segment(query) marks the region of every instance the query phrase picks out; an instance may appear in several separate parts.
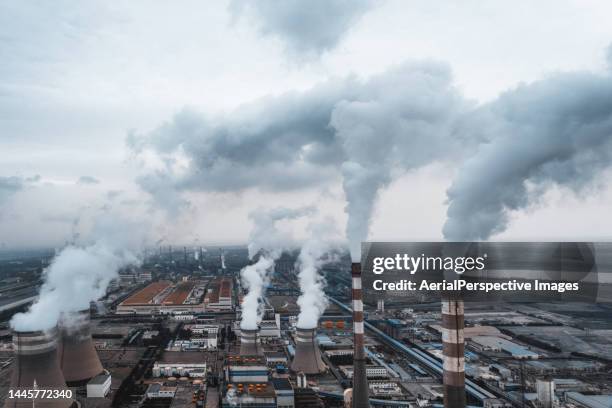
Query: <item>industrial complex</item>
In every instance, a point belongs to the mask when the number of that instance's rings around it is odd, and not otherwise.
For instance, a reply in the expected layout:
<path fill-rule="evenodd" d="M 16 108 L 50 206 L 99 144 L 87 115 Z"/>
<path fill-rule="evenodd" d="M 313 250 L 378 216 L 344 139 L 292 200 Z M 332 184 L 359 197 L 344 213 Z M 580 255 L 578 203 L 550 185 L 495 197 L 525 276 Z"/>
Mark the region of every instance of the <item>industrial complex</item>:
<path fill-rule="evenodd" d="M 33 400 L 9 398 L 11 390 L 49 388 L 64 391 L 65 398 L 34 401 L 36 407 L 202 407 L 409 407 L 413 408 L 473 406 L 491 408 L 516 407 L 604 408 L 612 406 L 612 320 L 609 307 L 595 304 L 463 304 L 420 301 L 413 303 L 380 300 L 374 304 L 363 303 L 360 265 L 341 257 L 325 265 L 321 272 L 328 283 L 326 287 L 327 306 L 315 326 L 301 327 L 297 320 L 299 289 L 296 282 L 295 254 L 284 254 L 260 304 L 262 317 L 256 329 L 240 329 L 246 290 L 240 279 L 240 270 L 250 262 L 244 247 L 196 249 L 201 257 L 181 257 L 182 251 L 160 251 L 149 256 L 140 267 L 122 271 L 99 302 L 73 316 L 65 316 L 53 330 L 33 332 L 11 331 L 5 318 L 0 351 L 0 394 L 5 408 L 31 407 Z M 17 273 L 4 285 L 28 285 L 29 280 Z M 16 300 L 12 313 L 24 308 Z M 459 376 L 456 363 L 460 358 L 463 371 Z M 464 327 L 459 338 L 455 335 L 457 327 Z M 453 325 L 461 315 L 462 326 Z"/>

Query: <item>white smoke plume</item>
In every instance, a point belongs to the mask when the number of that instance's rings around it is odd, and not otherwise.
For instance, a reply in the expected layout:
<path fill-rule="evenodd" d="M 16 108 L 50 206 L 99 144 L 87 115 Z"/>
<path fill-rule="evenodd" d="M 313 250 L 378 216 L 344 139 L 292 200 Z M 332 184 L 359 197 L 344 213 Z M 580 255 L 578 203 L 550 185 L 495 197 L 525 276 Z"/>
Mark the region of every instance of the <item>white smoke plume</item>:
<path fill-rule="evenodd" d="M 251 213 L 250 217 L 253 222 L 253 228 L 251 232 L 248 247 L 249 257 L 252 261 L 258 255 L 258 260 L 253 264 L 247 266 L 241 270 L 241 280 L 247 291 L 242 304 L 241 328 L 255 330 L 262 317 L 262 304 L 265 287 L 269 281 L 270 275 L 274 268 L 275 262 L 282 254 L 283 250 L 290 248 L 293 244 L 291 236 L 280 231 L 277 226 L 278 221 L 290 220 L 309 215 L 315 212 L 314 207 L 305 207 L 294 209 L 279 207 L 271 210 L 260 209 Z"/>
<path fill-rule="evenodd" d="M 324 292 L 325 281 L 320 272 L 321 267 L 327 262 L 332 259 L 331 252 L 335 247 L 331 240 L 332 234 L 335 232 L 333 219 L 327 219 L 323 223 L 317 224 L 312 224 L 309 228 L 310 237 L 302 246 L 296 265 L 299 271 L 298 277 L 301 294 L 297 301 L 300 311 L 298 316 L 297 327 L 311 329 L 317 327 L 320 316 L 325 310 L 328 304 L 328 300 Z"/>
<path fill-rule="evenodd" d="M 61 317 L 69 319 L 81 310 L 89 309 L 91 301 L 96 301 L 105 294 L 110 281 L 118 276 L 118 271 L 122 268 L 139 263 L 139 252 L 145 244 L 137 239 L 139 227 L 134 224 L 102 217 L 92 231 L 93 242 L 82 246 L 70 245 L 63 249 L 54 259 L 51 264 L 44 272 L 44 281 L 37 299 L 27 312 L 16 314 L 11 321 L 11 327 L 20 331 L 48 330 L 55 326 Z"/>
<path fill-rule="evenodd" d="M 512 211 L 524 209 L 539 199 L 550 186 L 556 185 L 580 194 L 601 180 L 602 172 L 612 164 L 612 74 L 598 75 L 585 72 L 574 72 L 555 75 L 503 94 L 498 99 L 483 107 L 479 115 L 487 118 L 485 131 L 495 132 L 495 137 L 488 143 L 481 145 L 476 154 L 462 166 L 447 193 L 449 206 L 443 232 L 448 240 L 483 240 L 506 229 Z"/>

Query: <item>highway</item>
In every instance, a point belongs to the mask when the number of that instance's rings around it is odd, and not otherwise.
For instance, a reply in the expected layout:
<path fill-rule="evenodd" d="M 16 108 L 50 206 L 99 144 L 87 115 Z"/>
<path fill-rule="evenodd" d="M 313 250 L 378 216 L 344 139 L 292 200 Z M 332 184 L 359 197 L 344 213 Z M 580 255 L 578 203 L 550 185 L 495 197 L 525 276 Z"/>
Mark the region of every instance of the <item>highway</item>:
<path fill-rule="evenodd" d="M 373 333 L 380 339 L 395 349 L 409 356 L 440 376 L 441 378 L 443 374 L 443 366 L 442 362 L 423 351 L 410 347 L 403 343 L 387 335 L 366 320 L 365 325 L 366 329 Z M 466 392 L 481 402 L 490 398 L 498 398 L 497 396 L 470 380 L 466 378 Z M 329 297 L 329 300 L 347 312 L 352 313 L 352 309 L 335 298 Z"/>

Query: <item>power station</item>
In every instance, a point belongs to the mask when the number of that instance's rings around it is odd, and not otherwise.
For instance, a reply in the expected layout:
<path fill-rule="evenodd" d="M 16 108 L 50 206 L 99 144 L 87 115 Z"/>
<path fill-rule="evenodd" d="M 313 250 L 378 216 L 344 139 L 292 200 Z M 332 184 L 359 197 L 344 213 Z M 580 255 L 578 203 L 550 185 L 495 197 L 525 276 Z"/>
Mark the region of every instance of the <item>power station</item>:
<path fill-rule="evenodd" d="M 58 344 L 58 331 L 56 327 L 46 332 L 42 331 L 13 331 L 13 343 L 15 351 L 10 387 L 11 390 L 23 389 L 27 390 L 38 389 L 66 389 L 66 382 L 59 363 L 57 350 Z M 68 399 L 39 399 L 35 401 L 25 398 L 11 399 L 7 398 L 5 402 L 5 408 L 30 408 L 34 406 L 41 408 L 67 408 L 73 406 L 73 401 Z"/>
<path fill-rule="evenodd" d="M 259 343 L 259 329 L 241 329 L 240 346 L 240 355 L 263 355 L 263 351 Z"/>
<path fill-rule="evenodd" d="M 103 372 L 103 368 L 94 346 L 91 334 L 90 319 L 90 310 L 82 310 L 74 319 L 63 319 L 60 325 L 60 333 L 61 339 L 58 350 L 60 365 L 68 386 L 83 386 L 92 378 Z"/>
<path fill-rule="evenodd" d="M 296 373 L 302 372 L 305 374 L 319 374 L 325 371 L 326 367 L 321 357 L 320 351 L 316 341 L 316 328 L 310 329 L 298 328 L 297 329 L 295 338 L 296 346 L 295 356 L 291 365 L 291 370 Z"/>

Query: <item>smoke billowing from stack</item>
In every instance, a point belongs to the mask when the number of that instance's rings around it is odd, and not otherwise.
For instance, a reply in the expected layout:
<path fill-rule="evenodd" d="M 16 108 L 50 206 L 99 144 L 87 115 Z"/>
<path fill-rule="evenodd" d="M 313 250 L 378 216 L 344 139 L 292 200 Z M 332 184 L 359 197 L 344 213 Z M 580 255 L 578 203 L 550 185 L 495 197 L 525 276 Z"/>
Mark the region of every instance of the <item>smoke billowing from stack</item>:
<path fill-rule="evenodd" d="M 248 248 L 249 258 L 253 260 L 258 257 L 256 262 L 247 266 L 241 270 L 241 280 L 247 291 L 242 304 L 242 316 L 240 325 L 241 329 L 256 330 L 262 318 L 263 312 L 262 301 L 263 303 L 264 288 L 275 265 L 276 260 L 280 257 L 283 251 L 292 241 L 291 237 L 280 232 L 276 224 L 282 220 L 290 220 L 311 214 L 315 210 L 311 207 L 304 207 L 296 209 L 283 208 L 279 207 L 268 211 L 259 210 L 251 213 L 250 217 L 254 224 L 250 236 Z"/>
<path fill-rule="evenodd" d="M 57 351 L 58 341 L 58 328 L 52 328 L 46 331 L 13 331 L 13 339 L 16 355 L 13 363 L 10 389 L 16 390 L 21 389 L 33 389 L 35 383 L 38 389 L 66 389 L 66 382 L 59 364 Z M 66 399 L 40 399 L 35 401 L 35 406 L 42 408 L 69 408 L 74 401 Z M 7 399 L 5 403 L 5 408 L 31 408 L 34 404 L 31 399 Z"/>
<path fill-rule="evenodd" d="M 63 318 L 60 324 L 60 331 L 61 339 L 59 347 L 59 356 L 60 366 L 63 372 L 65 380 L 69 386 L 78 386 L 86 384 L 90 379 L 103 372 L 103 368 L 97 353 L 91 336 L 90 317 L 90 311 L 88 309 L 79 312 L 77 316 L 68 320 Z"/>
<path fill-rule="evenodd" d="M 295 339 L 296 345 L 295 356 L 291 365 L 291 370 L 297 373 L 302 372 L 305 374 L 318 374 L 323 372 L 327 369 L 322 359 L 316 339 L 317 328 L 301 328 L 298 326 Z"/>
<path fill-rule="evenodd" d="M 369 393 L 366 372 L 366 361 L 364 341 L 364 324 L 363 301 L 362 288 L 361 267 L 361 263 L 352 263 L 351 274 L 352 272 L 352 296 L 354 343 L 354 357 L 353 380 L 353 408 L 365 408 L 369 407 L 369 402 L 368 395 Z"/>
<path fill-rule="evenodd" d="M 259 343 L 259 337 L 258 339 L 259 330 L 258 328 L 252 329 L 245 329 L 241 328 L 240 347 L 240 355 L 262 355 L 263 351 Z"/>
<path fill-rule="evenodd" d="M 591 193 L 597 190 L 598 182 L 605 183 L 605 173 L 612 161 L 612 70 L 603 75 L 581 72 L 558 74 L 503 94 L 496 100 L 484 106 L 479 115 L 488 119 L 495 134 L 491 142 L 480 146 L 474 156 L 464 162 L 447 193 L 449 204 L 444 231 L 445 238 L 452 240 L 486 240 L 492 235 L 506 231 L 512 212 L 526 208 L 535 203 L 554 185 L 578 193 Z"/>

